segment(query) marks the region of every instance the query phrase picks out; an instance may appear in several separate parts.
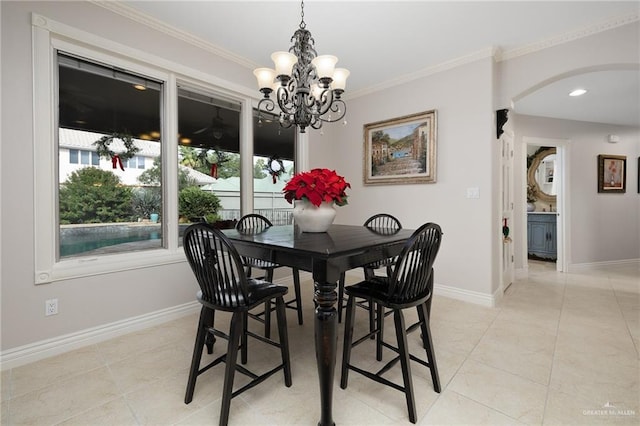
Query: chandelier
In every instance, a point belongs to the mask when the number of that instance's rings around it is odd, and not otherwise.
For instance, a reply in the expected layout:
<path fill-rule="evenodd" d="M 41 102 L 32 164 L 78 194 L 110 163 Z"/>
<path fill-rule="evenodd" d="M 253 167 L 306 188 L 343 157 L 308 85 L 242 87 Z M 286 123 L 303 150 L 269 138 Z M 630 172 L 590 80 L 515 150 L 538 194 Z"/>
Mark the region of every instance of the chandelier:
<path fill-rule="evenodd" d="M 291 39 L 293 43 L 288 52 L 279 51 L 270 55 L 275 65 L 275 70 L 268 68 L 259 68 L 254 71 L 260 91 L 265 96 L 258 102 L 258 123 L 262 122 L 261 111 L 273 112 L 277 103 L 280 111 L 278 120 L 281 126 L 287 128 L 296 125 L 303 134 L 308 126 L 319 130 L 324 122 L 335 122 L 342 119 L 346 112 L 346 105 L 341 98 L 350 71 L 342 68 L 335 68 L 338 58 L 331 55 L 317 55 L 314 45 L 314 40 L 304 21 L 304 0 L 301 4 L 301 22 Z M 270 94 L 275 91 L 276 100 L 272 100 Z"/>

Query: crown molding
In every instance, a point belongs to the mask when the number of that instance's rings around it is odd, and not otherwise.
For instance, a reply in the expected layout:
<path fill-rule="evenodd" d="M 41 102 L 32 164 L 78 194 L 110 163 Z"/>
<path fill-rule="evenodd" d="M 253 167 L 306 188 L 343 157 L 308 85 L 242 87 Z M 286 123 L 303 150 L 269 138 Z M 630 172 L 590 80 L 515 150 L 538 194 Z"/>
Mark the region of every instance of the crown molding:
<path fill-rule="evenodd" d="M 132 7 L 117 1 L 101 0 L 87 0 L 93 4 L 102 7 L 112 12 L 180 40 L 199 48 L 224 58 L 252 70 L 260 65 L 242 56 L 238 55 L 215 44 L 204 40 L 191 34 L 148 15 Z"/>
<path fill-rule="evenodd" d="M 464 56 L 460 57 L 389 80 L 343 95 L 344 100 L 353 99 L 413 81 L 483 59 L 491 57 L 497 62 L 505 61 L 583 38 L 639 21 L 640 16 L 637 12 L 609 19 L 598 24 L 590 25 L 520 47 L 509 50 L 505 50 L 495 47 L 489 47 Z M 189 33 L 150 16 L 118 1 L 100 0 L 88 0 L 89 2 L 144 25 L 231 61 L 249 69 L 254 69 L 260 65 L 242 56 L 238 55 L 215 44 L 204 40 Z"/>
<path fill-rule="evenodd" d="M 494 47 L 489 47 L 461 57 L 451 60 L 429 67 L 409 73 L 393 79 L 349 93 L 347 96 L 343 95 L 344 99 L 352 99 L 377 92 L 386 89 L 390 88 L 445 71 L 452 69 L 483 59 L 494 57 L 498 49 Z"/>
<path fill-rule="evenodd" d="M 496 61 L 503 61 L 522 56 L 583 38 L 639 21 L 640 17 L 638 12 L 629 14 L 609 19 L 598 24 L 593 24 L 585 26 L 579 29 L 566 32 L 563 34 L 532 43 L 528 45 L 501 52 L 496 57 Z"/>

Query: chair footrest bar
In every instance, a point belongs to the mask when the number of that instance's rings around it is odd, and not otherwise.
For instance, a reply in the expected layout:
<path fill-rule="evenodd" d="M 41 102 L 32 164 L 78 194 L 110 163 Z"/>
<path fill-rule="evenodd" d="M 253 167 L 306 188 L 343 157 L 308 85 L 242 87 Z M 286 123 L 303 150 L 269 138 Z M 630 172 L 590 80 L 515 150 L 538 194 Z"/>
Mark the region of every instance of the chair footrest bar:
<path fill-rule="evenodd" d="M 235 368 L 237 369 L 235 370 L 255 380 L 256 379 L 259 377 L 258 375 L 252 372 L 246 368 L 238 364 L 236 364 Z"/>
<path fill-rule="evenodd" d="M 421 322 L 417 322 L 413 324 L 406 329 L 407 334 L 412 332 L 420 326 Z"/>
<path fill-rule="evenodd" d="M 413 361 L 417 362 L 422 365 L 431 368 L 431 364 L 417 357 L 412 354 L 409 354 L 410 359 Z M 382 346 L 383 346 L 399 354 L 399 349 L 385 342 L 381 342 Z"/>
<path fill-rule="evenodd" d="M 377 330 L 374 331 L 369 333 L 363 336 L 357 340 L 353 342 L 351 346 L 352 348 L 356 346 L 365 341 L 370 341 L 373 335 L 374 337 L 377 331 Z"/>
<path fill-rule="evenodd" d="M 263 342 L 279 348 L 280 344 L 277 342 L 248 330 L 246 333 L 247 333 L 247 335 L 252 337 Z"/>
<path fill-rule="evenodd" d="M 284 369 L 284 364 L 280 364 L 280 365 L 265 373 L 257 377 L 246 385 L 235 391 L 231 395 L 231 399 L 247 390 L 252 388 L 265 380 L 271 376 L 275 373 L 283 369 Z"/>
<path fill-rule="evenodd" d="M 398 356 L 391 360 L 377 372 L 376 375 L 380 376 L 386 372 L 394 366 L 395 366 L 400 359 L 400 356 Z"/>
<path fill-rule="evenodd" d="M 359 368 L 348 363 L 347 367 L 352 370 L 361 374 L 377 382 L 393 388 L 402 392 L 405 392 L 405 388 L 397 384 L 390 381 L 385 378 L 365 370 Z"/>
<path fill-rule="evenodd" d="M 205 372 L 211 368 L 221 363 L 222 362 L 226 362 L 226 354 L 223 354 L 208 364 L 197 371 L 197 375 L 199 375 Z"/>

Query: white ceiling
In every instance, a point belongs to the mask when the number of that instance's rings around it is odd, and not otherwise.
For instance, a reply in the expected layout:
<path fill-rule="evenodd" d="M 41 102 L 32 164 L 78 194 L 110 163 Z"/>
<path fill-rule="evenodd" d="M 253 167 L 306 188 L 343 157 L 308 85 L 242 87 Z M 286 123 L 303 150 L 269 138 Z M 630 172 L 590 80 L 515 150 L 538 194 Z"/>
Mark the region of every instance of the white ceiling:
<path fill-rule="evenodd" d="M 313 35 L 318 54 L 334 54 L 340 59 L 338 65 L 352 71 L 347 83 L 347 97 L 362 94 L 425 74 L 469 57 L 484 55 L 494 47 L 507 57 L 583 34 L 593 28 L 609 26 L 613 23 L 638 21 L 640 1 L 340 1 L 306 0 L 304 7 L 304 18 L 307 28 Z M 264 1 L 122 1 L 115 7 L 132 8 L 152 22 L 158 21 L 210 43 L 227 52 L 246 67 L 248 73 L 258 66 L 272 67 L 271 52 L 289 49 L 291 37 L 300 24 L 300 3 L 296 1 Z M 515 103 L 515 111 L 519 113 L 577 120 L 640 126 L 640 73 L 637 67 L 631 70 L 602 71 L 570 77 L 541 88 Z M 568 98 L 567 93 L 575 87 L 584 87 L 590 91 L 580 98 Z"/>

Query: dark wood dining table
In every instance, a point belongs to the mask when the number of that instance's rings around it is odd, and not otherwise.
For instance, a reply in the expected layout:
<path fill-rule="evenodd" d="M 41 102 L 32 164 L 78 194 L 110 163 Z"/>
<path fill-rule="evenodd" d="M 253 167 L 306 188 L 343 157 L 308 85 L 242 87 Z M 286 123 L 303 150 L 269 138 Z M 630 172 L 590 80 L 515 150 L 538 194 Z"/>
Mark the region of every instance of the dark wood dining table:
<path fill-rule="evenodd" d="M 334 373 L 336 361 L 337 339 L 337 313 L 336 309 L 337 295 L 336 289 L 341 273 L 375 261 L 398 255 L 407 239 L 412 235 L 412 230 L 373 229 L 362 226 L 332 225 L 327 232 L 317 233 L 302 232 L 293 225 L 271 227 L 261 233 L 241 232 L 235 229 L 223 231 L 232 241 L 240 254 L 271 261 L 279 264 L 297 268 L 312 273 L 314 283 L 315 319 L 315 346 L 321 398 L 321 417 L 319 425 L 326 426 L 334 425 L 332 410 Z"/>

